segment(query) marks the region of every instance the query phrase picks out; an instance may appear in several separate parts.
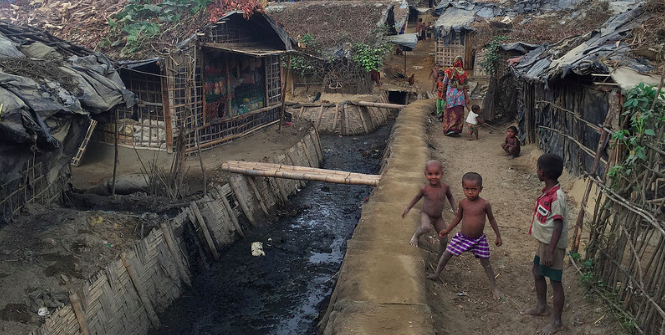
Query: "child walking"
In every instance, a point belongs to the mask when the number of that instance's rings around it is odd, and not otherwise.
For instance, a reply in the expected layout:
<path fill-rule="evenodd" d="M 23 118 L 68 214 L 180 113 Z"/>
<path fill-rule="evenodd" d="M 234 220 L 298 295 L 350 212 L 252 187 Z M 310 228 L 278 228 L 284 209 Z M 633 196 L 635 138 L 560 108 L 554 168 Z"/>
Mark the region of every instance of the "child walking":
<path fill-rule="evenodd" d="M 425 168 L 425 173 L 428 183 L 421 187 L 419 191 L 404 211 L 402 215 L 402 219 L 406 216 L 412 207 L 422 198 L 424 199 L 420 214 L 420 225 L 415 232 L 410 241 L 410 245 L 418 246 L 418 238 L 423 234 L 430 230 L 433 224 L 437 232 L 447 228 L 442 215 L 447 198 L 454 212 L 457 212 L 455 201 L 449 186 L 441 181 L 443 174 L 442 165 L 439 161 L 431 160 L 426 163 Z M 440 241 L 437 260 L 441 257 L 448 243 L 448 239 L 443 236 Z"/>
<path fill-rule="evenodd" d="M 487 126 L 479 115 L 480 111 L 480 105 L 473 105 L 468 115 L 466 120 L 468 128 L 468 140 L 471 141 L 472 139 L 472 135 L 475 134 L 475 139 L 477 140 L 479 139 L 478 130 L 481 126 Z"/>
<path fill-rule="evenodd" d="M 567 234 L 568 230 L 567 207 L 565 199 L 565 193 L 561 190 L 558 180 L 563 170 L 563 159 L 556 154 L 544 154 L 537 160 L 537 177 L 546 184 L 537 200 L 529 233 L 536 239 L 538 244 L 533 262 L 532 273 L 534 277 L 537 300 L 536 306 L 522 312 L 522 314 L 536 316 L 546 316 L 550 314 L 547 308 L 547 283 L 545 277 L 549 277 L 553 295 L 552 321 L 541 330 L 539 334 L 548 335 L 553 334 L 564 329 L 562 321 L 562 311 L 565 299 L 563 286 L 561 280 L 566 247 L 568 243 Z"/>
<path fill-rule="evenodd" d="M 495 246 L 502 246 L 502 241 L 501 236 L 489 202 L 478 196 L 483 188 L 481 175 L 474 172 L 467 172 L 462 179 L 462 185 L 464 193 L 466 197 L 459 202 L 459 208 L 456 216 L 448 227 L 440 232 L 439 236 L 443 238 L 458 224 L 462 222 L 461 230 L 452 238 L 438 264 L 435 273 L 427 275 L 427 279 L 435 279 L 439 278 L 447 263 L 453 256 L 458 256 L 467 251 L 471 251 L 480 261 L 490 282 L 492 292 L 495 299 L 501 299 L 504 295 L 497 287 L 494 273 L 489 261 L 490 253 L 489 245 L 484 230 L 486 219 L 488 219 L 496 235 Z"/>
<path fill-rule="evenodd" d="M 510 126 L 507 131 L 507 136 L 504 142 L 501 146 L 506 153 L 510 155 L 514 158 L 519 156 L 521 148 L 519 139 L 516 136 L 518 132 L 516 126 Z"/>
<path fill-rule="evenodd" d="M 439 71 L 437 75 L 437 81 L 436 85 L 437 89 L 436 112 L 437 117 L 439 121 L 443 121 L 443 114 L 445 110 L 446 104 L 446 96 L 445 87 L 443 83 L 444 75 L 443 71 Z"/>

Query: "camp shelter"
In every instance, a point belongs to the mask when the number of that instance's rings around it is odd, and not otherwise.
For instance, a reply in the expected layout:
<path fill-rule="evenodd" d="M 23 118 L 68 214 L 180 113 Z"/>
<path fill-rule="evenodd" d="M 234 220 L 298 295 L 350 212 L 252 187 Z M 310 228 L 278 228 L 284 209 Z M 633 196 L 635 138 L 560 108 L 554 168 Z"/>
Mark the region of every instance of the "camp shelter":
<path fill-rule="evenodd" d="M 316 57 L 296 56 L 292 61 L 289 83 L 292 94 L 300 87 L 317 92 L 355 94 L 370 94 L 374 86 L 368 71 L 355 63 L 351 56 L 353 45 L 358 43 L 373 46 L 387 34 L 394 34 L 406 24 L 409 12 L 408 4 L 404 2 L 402 7 L 391 2 L 382 1 L 378 2 L 344 1 L 330 2 L 305 1 L 292 3 L 271 4 L 267 10 L 288 32 L 291 36 L 295 35 L 304 51 Z"/>
<path fill-rule="evenodd" d="M 447 67 L 452 66 L 455 57 L 459 56 L 463 57 L 465 68 L 470 69 L 473 62 L 472 37 L 474 29 L 471 26 L 475 19 L 476 10 L 475 5 L 462 3 L 450 2 L 446 2 L 437 6 L 437 11 L 440 15 L 434 24 L 435 54 L 435 62 L 439 63 L 442 67 Z"/>
<path fill-rule="evenodd" d="M 106 56 L 72 44 L 57 38 L 42 30 L 26 26 L 17 26 L 0 20 L 0 221 L 7 221 L 16 216 L 25 204 L 33 202 L 45 204 L 59 197 L 68 180 L 70 162 L 79 150 L 90 128 L 95 126 L 90 117 L 107 114 L 118 106 L 131 107 L 134 102 L 134 95 L 126 89 L 114 67 Z"/>
<path fill-rule="evenodd" d="M 649 74 L 654 68 L 646 59 L 637 59 L 632 55 L 630 46 L 624 42 L 630 35 L 632 30 L 642 24 L 647 18 L 640 7 L 610 18 L 598 29 L 583 35 L 572 37 L 552 45 L 544 45 L 529 51 L 512 68 L 514 76 L 505 76 L 499 84 L 504 89 L 503 94 L 507 99 L 516 102 L 510 107 L 515 109 L 519 125 L 520 139 L 526 143 L 536 143 L 543 151 L 557 154 L 563 157 L 567 170 L 578 175 L 590 172 L 601 134 L 600 128 L 609 112 L 616 116 L 622 105 L 622 94 L 639 82 L 656 85 L 658 80 Z M 603 176 L 606 166 L 607 152 L 603 152 L 597 172 Z M 614 123 L 619 122 L 615 116 Z"/>
<path fill-rule="evenodd" d="M 232 11 L 190 36 L 165 55 L 147 60 L 121 62 L 120 74 L 128 89 L 136 93 L 138 100 L 137 106 L 131 109 L 120 110 L 118 125 L 118 139 L 120 144 L 132 147 L 155 148 L 171 152 L 180 142 L 188 152 L 199 148 L 209 148 L 279 121 L 281 109 L 281 78 L 280 55 L 293 51 L 294 42 L 272 18 L 262 12 L 255 12 L 246 19 L 241 11 Z M 97 140 L 114 143 L 115 121 L 108 117 L 95 135 Z"/>

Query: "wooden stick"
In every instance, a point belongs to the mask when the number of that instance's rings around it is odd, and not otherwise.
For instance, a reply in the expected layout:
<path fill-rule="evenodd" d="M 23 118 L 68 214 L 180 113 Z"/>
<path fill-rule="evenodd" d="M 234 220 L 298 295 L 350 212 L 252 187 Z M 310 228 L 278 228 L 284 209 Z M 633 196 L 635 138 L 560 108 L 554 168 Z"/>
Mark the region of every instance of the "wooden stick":
<path fill-rule="evenodd" d="M 218 260 L 220 256 L 219 255 L 211 235 L 209 230 L 195 201 L 193 201 L 190 206 L 192 210 L 198 224 L 201 229 L 204 236 L 206 242 L 213 256 L 214 260 Z"/>
<path fill-rule="evenodd" d="M 258 189 L 254 180 L 254 177 L 250 175 L 250 176 L 247 177 L 248 183 L 253 191 L 257 200 L 258 200 L 259 204 L 263 211 L 266 215 L 269 215 L 269 213 L 262 195 L 258 190 Z"/>
<path fill-rule="evenodd" d="M 284 122 L 285 110 L 285 103 L 286 93 L 285 93 L 289 75 L 290 70 L 291 58 L 291 54 L 287 54 L 287 59 L 286 76 L 283 87 L 281 91 L 281 103 L 280 120 L 278 128 L 278 131 L 280 131 L 281 127 Z M 266 94 L 266 100 L 268 100 L 268 96 Z M 267 67 L 266 65 L 266 69 L 267 71 Z"/>
<path fill-rule="evenodd" d="M 286 157 L 291 161 L 291 165 L 295 165 L 295 160 L 292 156 L 289 150 L 285 150 Z M 302 188 L 306 186 L 306 184 L 304 180 L 298 178 L 294 178 L 294 179 L 298 179 L 300 187 Z"/>
<path fill-rule="evenodd" d="M 137 293 L 140 299 L 150 321 L 154 328 L 160 328 L 161 324 L 152 304 L 143 288 L 138 280 L 138 277 L 132 266 L 130 264 L 127 259 L 126 253 L 123 252 L 121 255 L 121 259 L 124 266 Z"/>
<path fill-rule="evenodd" d="M 348 103 L 353 105 L 370 107 L 374 107 L 392 109 L 401 109 L 405 107 L 405 105 L 396 104 L 384 103 L 371 102 L 363 101 L 356 101 L 358 102 L 349 101 Z"/>
<path fill-rule="evenodd" d="M 250 210 L 244 199 L 239 191 L 238 187 L 232 182 L 234 181 L 230 181 L 229 184 L 239 203 L 242 210 L 252 226 L 253 226 L 257 225 Z"/>
<path fill-rule="evenodd" d="M 361 120 L 361 124 L 363 128 L 363 132 L 365 133 L 369 133 L 370 131 L 365 120 L 363 109 L 362 107 L 357 107 L 357 111 L 360 119 Z"/>
<path fill-rule="evenodd" d="M 84 315 L 78 295 L 74 292 L 71 292 L 69 296 L 72 307 L 80 329 L 82 335 L 88 335 L 90 334 Z"/>
<path fill-rule="evenodd" d="M 171 227 L 164 222 L 163 221 L 160 225 L 164 239 L 171 254 L 174 259 L 176 266 L 178 272 L 183 281 L 188 285 L 186 286 L 191 286 L 191 281 L 189 275 L 186 270 L 181 257 L 179 250 L 175 241 L 173 237 Z"/>
<path fill-rule="evenodd" d="M 246 236 L 245 235 L 230 204 L 227 199 L 223 190 L 220 186 L 217 186 L 217 189 L 220 195 L 220 199 L 223 205 L 224 206 L 229 217 L 236 229 L 236 230 L 240 236 L 244 238 Z"/>
<path fill-rule="evenodd" d="M 311 121 L 315 122 L 316 128 L 319 128 L 321 124 L 322 117 L 323 115 L 324 107 L 323 104 L 320 108 L 318 115 L 316 119 Z"/>

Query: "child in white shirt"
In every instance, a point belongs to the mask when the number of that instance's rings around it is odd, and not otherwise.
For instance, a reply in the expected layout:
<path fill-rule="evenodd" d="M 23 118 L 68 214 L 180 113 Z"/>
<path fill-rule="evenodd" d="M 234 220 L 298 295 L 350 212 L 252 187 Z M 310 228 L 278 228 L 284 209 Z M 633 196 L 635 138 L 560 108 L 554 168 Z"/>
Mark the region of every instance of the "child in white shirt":
<path fill-rule="evenodd" d="M 468 114 L 466 121 L 468 126 L 468 140 L 471 141 L 472 139 L 472 135 L 475 134 L 475 139 L 478 140 L 478 129 L 481 125 L 486 126 L 479 114 L 480 110 L 480 106 L 474 104 Z"/>

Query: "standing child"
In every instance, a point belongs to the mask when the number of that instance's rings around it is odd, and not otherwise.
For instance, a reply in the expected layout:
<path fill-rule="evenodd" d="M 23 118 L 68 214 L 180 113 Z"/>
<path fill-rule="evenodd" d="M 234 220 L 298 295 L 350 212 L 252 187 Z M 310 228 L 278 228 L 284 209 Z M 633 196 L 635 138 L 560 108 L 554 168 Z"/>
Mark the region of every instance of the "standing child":
<path fill-rule="evenodd" d="M 546 184 L 537 200 L 529 234 L 535 238 L 538 244 L 533 262 L 532 273 L 534 277 L 537 300 L 537 306 L 522 312 L 522 314 L 536 316 L 544 316 L 549 315 L 547 308 L 547 283 L 545 277 L 549 277 L 553 295 L 553 310 L 551 322 L 541 330 L 539 334 L 550 335 L 564 329 L 562 321 L 562 312 L 565 297 L 562 282 L 562 273 L 565 251 L 568 243 L 567 234 L 568 230 L 567 207 L 564 193 L 560 188 L 558 180 L 563 170 L 563 159 L 556 154 L 544 154 L 537 160 L 537 177 Z"/>
<path fill-rule="evenodd" d="M 433 65 L 433 66 L 429 76 L 431 78 L 432 82 L 432 93 L 436 94 L 437 90 L 437 85 L 439 69 L 439 64 L 438 62 Z"/>
<path fill-rule="evenodd" d="M 510 126 L 507 131 L 507 136 L 504 142 L 500 145 L 506 153 L 510 155 L 514 158 L 519 156 L 521 148 L 519 138 L 517 138 L 517 128 L 514 126 Z"/>
<path fill-rule="evenodd" d="M 443 121 L 444 113 L 446 105 L 446 89 L 443 83 L 444 75 L 441 70 L 437 75 L 437 91 L 436 110 L 436 114 L 439 121 Z"/>
<path fill-rule="evenodd" d="M 424 40 L 425 38 L 425 25 L 422 18 L 419 18 L 417 24 L 416 28 L 416 32 L 418 37 L 418 40 Z"/>
<path fill-rule="evenodd" d="M 435 273 L 427 276 L 428 279 L 437 279 L 453 255 L 458 256 L 467 251 L 471 251 L 480 261 L 491 284 L 491 290 L 495 299 L 501 299 L 503 295 L 496 285 L 496 282 L 493 270 L 489 261 L 490 253 L 489 245 L 484 230 L 485 223 L 487 218 L 496 235 L 495 246 L 502 246 L 502 241 L 501 236 L 489 202 L 478 196 L 482 190 L 482 178 L 478 173 L 472 172 L 467 172 L 462 179 L 462 186 L 466 198 L 460 201 L 456 216 L 448 227 L 440 232 L 439 236 L 443 238 L 459 223 L 462 221 L 462 226 L 460 231 L 451 240 L 445 252 L 439 261 Z"/>
<path fill-rule="evenodd" d="M 445 200 L 447 198 L 454 212 L 457 210 L 454 198 L 452 194 L 449 186 L 441 181 L 443 174 L 442 165 L 439 161 L 431 160 L 426 163 L 425 168 L 425 173 L 428 183 L 421 187 L 418 193 L 404 211 L 402 215 L 402 219 L 406 216 L 412 207 L 422 198 L 425 198 L 420 213 L 420 221 L 421 225 L 417 229 L 411 239 L 410 244 L 414 246 L 418 246 L 418 239 L 421 235 L 430 230 L 433 224 L 437 232 L 447 228 L 442 215 L 445 205 Z M 440 258 L 444 251 L 448 242 L 447 238 L 443 237 L 440 241 L 437 260 Z"/>
<path fill-rule="evenodd" d="M 466 120 L 468 128 L 468 140 L 471 141 L 472 139 L 472 134 L 475 134 L 475 139 L 479 140 L 478 129 L 481 125 L 486 126 L 479 114 L 480 112 L 480 106 L 476 105 L 473 105 L 468 115 Z"/>

